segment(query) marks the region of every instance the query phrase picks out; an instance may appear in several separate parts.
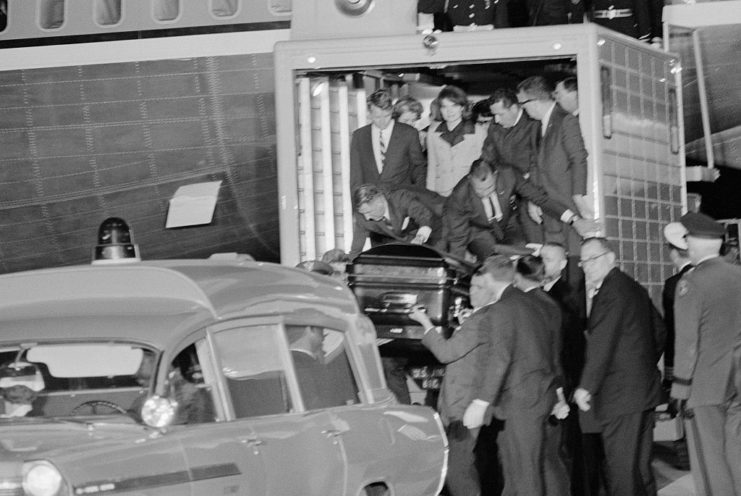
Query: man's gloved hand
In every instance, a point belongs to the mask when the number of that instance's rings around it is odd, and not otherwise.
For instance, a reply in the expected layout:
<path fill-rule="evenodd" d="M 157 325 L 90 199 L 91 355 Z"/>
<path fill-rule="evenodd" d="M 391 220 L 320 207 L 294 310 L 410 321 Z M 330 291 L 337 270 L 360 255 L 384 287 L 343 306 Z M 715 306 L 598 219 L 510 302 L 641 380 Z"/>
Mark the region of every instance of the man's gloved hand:
<path fill-rule="evenodd" d="M 573 397 L 580 410 L 587 412 L 591 407 L 589 403 L 591 399 L 591 394 L 585 389 L 581 388 L 577 388 L 574 393 Z"/>
<path fill-rule="evenodd" d="M 543 224 L 543 218 L 542 220 L 543 213 L 541 208 L 532 202 L 528 202 L 527 207 L 529 217 L 537 224 Z"/>
<path fill-rule="evenodd" d="M 554 406 L 551 413 L 556 419 L 562 420 L 566 418 L 570 412 L 570 408 L 564 397 L 563 390 L 560 386 L 557 390 L 558 402 Z"/>
<path fill-rule="evenodd" d="M 474 399 L 466 409 L 463 418 L 463 422 L 464 426 L 471 429 L 483 426 L 486 411 L 488 407 L 488 403 L 478 399 Z"/>

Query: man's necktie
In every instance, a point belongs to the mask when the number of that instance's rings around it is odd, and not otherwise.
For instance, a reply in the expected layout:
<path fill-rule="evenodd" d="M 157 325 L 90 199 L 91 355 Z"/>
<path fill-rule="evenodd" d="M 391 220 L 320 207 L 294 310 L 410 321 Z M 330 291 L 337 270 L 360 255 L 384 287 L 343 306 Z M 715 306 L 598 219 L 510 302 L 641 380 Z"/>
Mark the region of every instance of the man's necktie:
<path fill-rule="evenodd" d="M 383 133 L 382 129 L 379 133 L 379 150 L 380 158 L 381 168 L 382 170 L 385 164 L 385 160 L 386 146 L 383 134 Z"/>
<path fill-rule="evenodd" d="M 502 219 L 503 215 L 500 204 L 499 205 L 498 198 L 493 194 L 488 197 L 492 210 L 492 218 L 498 221 Z"/>
<path fill-rule="evenodd" d="M 586 314 L 588 318 L 590 316 L 594 298 L 598 292 L 599 288 L 589 287 L 589 285 L 586 289 Z"/>

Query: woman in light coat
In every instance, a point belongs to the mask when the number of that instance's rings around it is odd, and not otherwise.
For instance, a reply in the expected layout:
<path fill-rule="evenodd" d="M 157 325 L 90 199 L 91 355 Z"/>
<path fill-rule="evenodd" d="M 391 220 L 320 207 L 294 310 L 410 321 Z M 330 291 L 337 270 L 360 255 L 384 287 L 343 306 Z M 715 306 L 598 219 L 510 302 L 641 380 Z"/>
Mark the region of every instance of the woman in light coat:
<path fill-rule="evenodd" d="M 470 105 L 466 93 L 460 88 L 453 86 L 446 86 L 439 92 L 438 99 L 443 120 L 435 129 L 430 131 L 427 138 L 428 161 L 427 178 L 426 184 L 427 188 L 444 196 L 448 196 L 456 184 L 468 173 L 472 163 L 481 156 L 482 147 L 486 136 L 486 130 L 481 126 L 477 126 L 471 119 Z"/>

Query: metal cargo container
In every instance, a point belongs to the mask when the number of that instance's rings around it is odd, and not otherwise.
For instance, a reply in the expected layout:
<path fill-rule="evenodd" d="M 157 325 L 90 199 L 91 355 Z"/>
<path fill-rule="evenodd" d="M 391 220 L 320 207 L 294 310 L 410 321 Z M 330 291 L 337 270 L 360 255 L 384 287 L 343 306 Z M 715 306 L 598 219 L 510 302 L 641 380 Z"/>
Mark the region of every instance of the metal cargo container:
<path fill-rule="evenodd" d="M 353 226 L 349 186 L 349 150 L 351 133 L 366 122 L 366 93 L 384 85 L 400 96 L 408 91 L 411 79 L 418 81 L 444 73 L 450 83 L 474 77 L 490 91 L 508 82 L 510 86 L 522 78 L 554 67 L 570 69 L 579 81 L 579 119 L 589 158 L 588 196 L 596 216 L 603 222 L 605 233 L 616 244 L 621 267 L 643 284 L 658 299 L 664 279 L 674 272 L 663 247 L 661 226 L 680 217 L 686 205 L 679 59 L 675 56 L 593 24 L 446 33 L 280 42 L 275 50 L 281 261 L 288 264 L 319 257 L 323 251 L 336 247 L 348 249 Z"/>

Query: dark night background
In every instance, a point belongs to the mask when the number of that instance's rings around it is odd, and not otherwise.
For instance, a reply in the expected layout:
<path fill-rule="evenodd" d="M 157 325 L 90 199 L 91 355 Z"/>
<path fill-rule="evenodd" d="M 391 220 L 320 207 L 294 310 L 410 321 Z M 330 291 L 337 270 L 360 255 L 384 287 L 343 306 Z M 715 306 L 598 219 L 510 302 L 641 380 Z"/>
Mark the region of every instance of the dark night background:
<path fill-rule="evenodd" d="M 707 182 L 688 182 L 688 192 L 698 193 L 702 196 L 701 211 L 714 218 L 718 219 L 741 218 L 741 170 L 721 166 L 717 167 L 720 172 L 720 178 L 713 183 Z"/>

